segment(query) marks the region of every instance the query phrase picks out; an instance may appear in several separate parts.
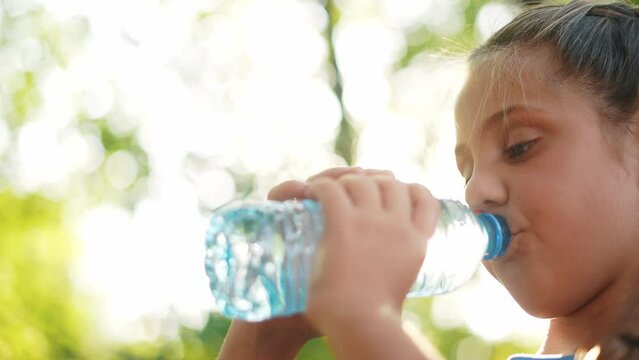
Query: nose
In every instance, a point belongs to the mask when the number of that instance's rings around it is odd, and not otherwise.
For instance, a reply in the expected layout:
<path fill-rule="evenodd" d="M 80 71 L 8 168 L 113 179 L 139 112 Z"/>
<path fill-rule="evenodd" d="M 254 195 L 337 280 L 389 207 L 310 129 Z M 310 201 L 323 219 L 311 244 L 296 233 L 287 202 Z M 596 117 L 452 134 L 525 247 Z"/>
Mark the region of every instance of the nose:
<path fill-rule="evenodd" d="M 508 193 L 507 188 L 503 180 L 496 173 L 475 168 L 471 177 L 466 186 L 465 193 L 465 197 L 468 204 L 475 212 L 491 212 L 507 203 L 508 199 Z"/>

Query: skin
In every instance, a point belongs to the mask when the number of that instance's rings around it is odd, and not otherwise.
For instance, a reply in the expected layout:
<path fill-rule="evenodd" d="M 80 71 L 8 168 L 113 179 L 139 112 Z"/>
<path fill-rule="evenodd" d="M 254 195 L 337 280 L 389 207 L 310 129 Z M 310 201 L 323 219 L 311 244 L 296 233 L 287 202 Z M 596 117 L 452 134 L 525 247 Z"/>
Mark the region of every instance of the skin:
<path fill-rule="evenodd" d="M 497 78 L 489 78 L 495 62 L 487 59 L 473 71 L 458 101 L 456 114 L 458 135 L 456 153 L 458 168 L 467 181 L 466 198 L 472 209 L 500 214 L 506 218 L 513 234 L 512 243 L 505 257 L 485 264 L 490 273 L 505 286 L 517 302 L 533 316 L 553 319 L 543 353 L 571 353 L 581 346 L 589 347 L 602 340 L 614 327 L 627 304 L 629 291 L 636 283 L 636 255 L 639 248 L 639 232 L 636 216 L 639 211 L 639 174 L 637 140 L 632 132 L 620 133 L 613 146 L 606 138 L 606 121 L 597 110 L 595 99 L 569 82 L 559 83 L 553 80 L 552 65 L 545 49 L 528 52 L 525 60 L 509 71 L 502 71 Z"/>
<path fill-rule="evenodd" d="M 309 290 L 309 299 L 306 314 L 313 325 L 326 335 L 336 357 L 342 359 L 424 359 L 426 355 L 404 330 L 401 323 L 401 309 L 407 293 L 410 288 L 423 261 L 428 237 L 432 236 L 439 211 L 439 203 L 422 185 L 401 183 L 390 174 L 347 174 L 335 179 L 321 176 L 311 180 L 305 195 L 322 203 L 325 220 L 325 228 Z"/>
<path fill-rule="evenodd" d="M 632 131 L 619 135 L 612 146 L 606 135 L 605 121 L 596 109 L 593 97 L 579 91 L 573 84 L 554 82 L 547 52 L 541 50 L 527 54 L 520 66 L 494 76 L 489 60 L 474 69 L 459 99 L 456 112 L 458 134 L 457 161 L 461 174 L 467 179 L 466 200 L 474 210 L 496 213 L 505 217 L 514 235 L 507 254 L 499 260 L 485 263 L 487 269 L 504 285 L 523 308 L 534 316 L 552 318 L 547 339 L 540 352 L 549 354 L 572 353 L 579 349 L 588 349 L 610 338 L 618 329 L 623 316 L 636 304 L 639 273 L 635 261 L 639 245 L 639 226 L 635 218 L 639 211 L 639 142 Z M 276 186 L 269 195 L 270 199 L 313 198 L 323 205 L 326 227 L 309 293 L 308 311 L 304 316 L 252 324 L 234 321 L 220 359 L 248 358 L 291 359 L 305 341 L 321 334 L 326 335 L 337 359 L 435 359 L 401 325 L 401 306 L 422 262 L 426 244 L 423 240 L 432 234 L 439 212 L 439 203 L 422 185 L 401 183 L 389 172 L 356 168 L 335 168 L 316 175 L 304 182 L 290 181 Z"/>
<path fill-rule="evenodd" d="M 277 319 L 255 324 L 234 321 L 220 355 L 220 359 L 260 358 L 265 359 L 292 359 L 305 341 L 321 334 L 326 336 L 337 359 L 386 359 L 390 358 L 413 359 L 438 359 L 438 355 L 421 340 L 417 342 L 401 325 L 401 309 L 407 293 L 423 260 L 427 238 L 433 233 L 439 210 L 439 202 L 422 185 L 401 183 L 388 171 L 353 168 L 334 168 L 315 175 L 305 182 L 291 181 L 280 184 L 270 192 L 269 198 L 279 200 L 298 198 L 314 198 L 322 204 L 325 218 L 325 229 L 309 293 L 309 299 L 306 315 L 288 319 Z M 388 246 L 391 240 L 395 246 Z"/>

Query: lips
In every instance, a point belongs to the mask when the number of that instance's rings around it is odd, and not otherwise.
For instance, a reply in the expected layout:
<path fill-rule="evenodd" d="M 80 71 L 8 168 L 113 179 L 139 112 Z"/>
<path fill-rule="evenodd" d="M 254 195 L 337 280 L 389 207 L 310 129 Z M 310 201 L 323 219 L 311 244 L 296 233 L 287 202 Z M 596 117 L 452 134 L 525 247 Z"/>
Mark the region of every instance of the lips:
<path fill-rule="evenodd" d="M 511 233 L 510 242 L 507 250 L 503 257 L 502 256 L 500 260 L 504 260 L 508 259 L 513 256 L 513 253 L 518 244 L 520 236 L 523 232 L 522 230 L 518 230 Z"/>

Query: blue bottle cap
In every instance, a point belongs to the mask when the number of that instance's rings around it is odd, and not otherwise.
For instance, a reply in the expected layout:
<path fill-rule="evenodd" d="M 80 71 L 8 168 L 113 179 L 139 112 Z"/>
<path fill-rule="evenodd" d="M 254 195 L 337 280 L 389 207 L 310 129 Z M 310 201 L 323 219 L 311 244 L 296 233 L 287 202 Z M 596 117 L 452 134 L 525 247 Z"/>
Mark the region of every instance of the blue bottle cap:
<path fill-rule="evenodd" d="M 498 215 L 487 213 L 482 213 L 477 216 L 479 221 L 487 231 L 489 238 L 487 249 L 483 258 L 485 260 L 490 260 L 496 257 L 503 256 L 507 251 L 510 241 L 510 232 L 507 223 L 504 218 Z"/>

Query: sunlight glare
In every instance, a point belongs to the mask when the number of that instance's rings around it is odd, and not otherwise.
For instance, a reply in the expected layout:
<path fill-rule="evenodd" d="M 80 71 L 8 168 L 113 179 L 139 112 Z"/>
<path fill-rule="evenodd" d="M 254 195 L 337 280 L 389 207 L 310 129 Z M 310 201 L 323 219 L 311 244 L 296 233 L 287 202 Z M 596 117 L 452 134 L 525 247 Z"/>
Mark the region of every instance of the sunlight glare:
<path fill-rule="evenodd" d="M 305 8 L 291 5 L 290 1 L 278 0 L 268 2 L 258 1 L 253 2 L 242 18 L 242 26 L 245 31 L 243 41 L 245 45 L 247 54 L 252 61 L 253 70 L 259 72 L 276 72 L 286 74 L 290 77 L 313 75 L 318 70 L 326 55 L 326 43 L 317 30 L 305 23 L 299 21 L 300 18 L 304 20 Z M 302 47 L 305 51 L 299 51 Z"/>
<path fill-rule="evenodd" d="M 405 43 L 403 37 L 399 30 L 386 27 L 380 20 L 353 20 L 338 24 L 334 34 L 334 39 L 338 63 L 346 82 L 349 78 L 364 79 L 372 74 L 377 75 L 387 73 L 399 54 L 404 51 Z"/>
<path fill-rule="evenodd" d="M 475 26 L 479 37 L 482 42 L 488 39 L 495 32 L 513 19 L 516 15 L 518 11 L 517 7 L 507 3 L 493 2 L 489 2 L 482 7 L 477 15 Z"/>
<path fill-rule="evenodd" d="M 8 126 L 5 120 L 1 118 L 0 119 L 0 157 L 2 157 L 9 147 L 11 143 L 11 131 Z"/>
<path fill-rule="evenodd" d="M 82 171 L 86 173 L 90 173 L 98 168 L 102 162 L 104 155 L 104 149 L 101 141 L 96 136 L 88 134 L 82 134 L 75 128 L 69 128 L 61 135 L 60 144 L 64 153 L 64 160 L 67 164 L 65 167 L 71 171 Z"/>
<path fill-rule="evenodd" d="M 24 15 L 36 9 L 42 5 L 43 0 L 4 0 L 2 5 L 6 14 L 11 17 L 19 17 Z"/>
<path fill-rule="evenodd" d="M 226 171 L 215 168 L 209 168 L 199 175 L 196 182 L 196 189 L 199 200 L 203 206 L 209 209 L 213 209 L 229 201 L 234 197 L 236 189 L 234 181 L 231 175 Z"/>
<path fill-rule="evenodd" d="M 410 28 L 423 19 L 427 12 L 432 11 L 432 0 L 382 0 L 381 2 L 384 10 L 383 13 L 389 18 L 390 22 L 404 28 Z"/>
<path fill-rule="evenodd" d="M 108 157 L 105 163 L 105 174 L 111 185 L 120 190 L 124 189 L 132 185 L 138 177 L 139 169 L 138 163 L 134 156 L 129 152 L 125 150 L 118 150 Z"/>
<path fill-rule="evenodd" d="M 102 84 L 94 84 L 85 89 L 83 93 L 82 105 L 87 116 L 92 119 L 97 119 L 105 117 L 111 110 L 114 104 L 115 96 L 112 86 L 103 82 Z"/>
<path fill-rule="evenodd" d="M 38 84 L 39 89 L 42 99 L 42 104 L 39 113 L 43 117 L 43 121 L 53 126 L 50 131 L 55 132 L 71 124 L 77 113 L 77 103 L 74 97 L 75 92 L 73 78 L 73 74 L 66 69 L 57 66 L 52 69 L 44 76 L 42 82 Z"/>
<path fill-rule="evenodd" d="M 23 71 L 34 71 L 39 65 L 43 58 L 43 50 L 40 42 L 34 38 L 28 38 L 23 40 L 22 40 L 19 46 L 20 56 L 20 65 L 19 69 Z"/>
<path fill-rule="evenodd" d="M 441 36 L 449 36 L 462 30 L 464 23 L 464 14 L 462 10 L 462 0 L 430 0 L 431 8 L 424 13 L 423 22 L 430 30 Z"/>
<path fill-rule="evenodd" d="M 460 359 L 487 360 L 490 359 L 491 351 L 489 345 L 483 342 L 475 337 L 470 336 L 460 341 L 458 345 L 456 350 L 457 356 L 455 358 Z"/>
<path fill-rule="evenodd" d="M 43 185 L 55 184 L 64 180 L 67 174 L 62 148 L 57 140 L 57 129 L 48 122 L 42 120 L 29 122 L 18 130 L 15 159 L 15 166 L 17 167 L 16 184 L 14 184 L 17 188 L 28 192 L 35 191 Z"/>

